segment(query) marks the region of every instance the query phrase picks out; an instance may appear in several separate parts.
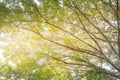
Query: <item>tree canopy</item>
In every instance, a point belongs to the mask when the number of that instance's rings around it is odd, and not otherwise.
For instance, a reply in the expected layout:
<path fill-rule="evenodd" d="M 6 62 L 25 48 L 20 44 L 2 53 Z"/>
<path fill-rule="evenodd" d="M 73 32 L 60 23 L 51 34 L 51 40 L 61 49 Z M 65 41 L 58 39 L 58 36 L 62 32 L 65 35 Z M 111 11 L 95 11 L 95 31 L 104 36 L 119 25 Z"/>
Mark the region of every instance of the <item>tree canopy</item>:
<path fill-rule="evenodd" d="M 119 80 L 120 78 L 120 4 L 119 0 L 1 0 L 0 3 L 0 80 Z"/>

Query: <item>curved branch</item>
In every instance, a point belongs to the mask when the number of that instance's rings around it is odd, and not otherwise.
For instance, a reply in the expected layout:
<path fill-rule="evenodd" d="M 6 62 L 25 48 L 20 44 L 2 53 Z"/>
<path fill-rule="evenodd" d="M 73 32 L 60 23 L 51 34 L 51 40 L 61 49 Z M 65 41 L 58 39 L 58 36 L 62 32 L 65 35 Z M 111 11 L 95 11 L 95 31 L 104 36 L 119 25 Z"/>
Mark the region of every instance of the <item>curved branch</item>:
<path fill-rule="evenodd" d="M 92 25 L 95 29 L 99 31 L 102 36 L 107 40 L 109 45 L 111 48 L 115 53 L 116 54 L 120 57 L 120 55 L 114 48 L 109 41 L 106 35 L 103 33 L 102 32 L 96 25 L 92 23 L 88 17 L 82 13 L 80 9 L 79 9 L 75 3 L 74 4 L 73 2 L 74 6 L 70 6 L 78 10 L 81 15 Z"/>
<path fill-rule="evenodd" d="M 104 57 L 102 57 L 102 56 L 97 54 L 97 53 L 93 51 L 80 48 L 73 48 L 67 45 L 62 44 L 55 41 L 53 41 L 45 37 L 41 34 L 40 33 L 27 28 L 21 28 L 23 27 L 19 28 L 21 27 L 15 27 L 18 28 L 30 31 L 34 33 L 39 35 L 39 36 L 45 40 L 49 41 L 50 42 L 58 45 L 71 50 L 84 53 L 94 56 L 101 59 L 104 59 Z"/>

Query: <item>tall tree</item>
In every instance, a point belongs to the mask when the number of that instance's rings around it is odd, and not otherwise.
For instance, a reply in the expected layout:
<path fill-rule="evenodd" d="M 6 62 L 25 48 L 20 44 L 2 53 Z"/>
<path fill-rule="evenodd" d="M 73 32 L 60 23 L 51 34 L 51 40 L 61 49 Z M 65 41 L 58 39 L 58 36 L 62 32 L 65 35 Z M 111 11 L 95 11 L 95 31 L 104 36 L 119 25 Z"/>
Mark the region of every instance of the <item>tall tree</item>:
<path fill-rule="evenodd" d="M 71 65 L 75 65 L 74 68 L 77 66 L 81 74 L 81 75 L 85 73 L 86 74 L 92 71 L 98 73 L 104 74 L 108 77 L 112 79 L 120 79 L 120 25 L 120 8 L 119 0 L 28 0 L 24 1 L 24 0 L 9 1 L 5 1 L 3 0 L 1 3 L 0 8 L 1 12 L 0 13 L 1 25 L 2 27 L 7 26 L 14 28 L 21 29 L 28 31 L 30 31 L 36 34 L 46 41 L 46 42 L 51 47 L 44 51 L 43 52 L 44 54 L 50 57 L 55 60 Z M 101 77 L 105 77 L 100 75 L 98 79 L 104 79 Z"/>

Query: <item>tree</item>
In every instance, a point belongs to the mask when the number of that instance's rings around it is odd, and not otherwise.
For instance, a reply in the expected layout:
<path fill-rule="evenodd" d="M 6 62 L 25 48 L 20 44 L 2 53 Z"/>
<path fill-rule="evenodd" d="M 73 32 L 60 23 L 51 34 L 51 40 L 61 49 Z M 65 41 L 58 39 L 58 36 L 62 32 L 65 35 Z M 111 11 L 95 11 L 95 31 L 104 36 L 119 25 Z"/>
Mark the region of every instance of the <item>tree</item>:
<path fill-rule="evenodd" d="M 78 69 L 82 75 L 89 73 L 90 75 L 89 71 L 96 71 L 96 73 L 100 73 L 112 79 L 120 79 L 120 47 L 120 21 L 119 16 L 120 18 L 119 10 L 120 12 L 120 8 L 119 0 L 107 0 L 109 1 L 103 0 L 51 0 L 31 0 L 27 1 L 20 0 L 8 2 L 4 2 L 4 0 L 1 3 L 1 8 L 0 8 L 2 12 L 0 13 L 1 17 L 0 16 L 1 22 L 1 26 L 7 26 L 18 29 L 21 29 L 32 32 L 44 39 L 46 43 L 44 45 L 47 43 L 48 45 L 43 47 L 47 49 L 42 51 L 43 54 L 48 56 L 55 60 L 62 62 L 69 65 L 76 65 L 71 67 L 75 68 L 78 67 Z M 104 79 L 101 77 L 105 77 L 100 75 L 98 79 Z M 47 46 L 49 45 L 50 47 Z"/>

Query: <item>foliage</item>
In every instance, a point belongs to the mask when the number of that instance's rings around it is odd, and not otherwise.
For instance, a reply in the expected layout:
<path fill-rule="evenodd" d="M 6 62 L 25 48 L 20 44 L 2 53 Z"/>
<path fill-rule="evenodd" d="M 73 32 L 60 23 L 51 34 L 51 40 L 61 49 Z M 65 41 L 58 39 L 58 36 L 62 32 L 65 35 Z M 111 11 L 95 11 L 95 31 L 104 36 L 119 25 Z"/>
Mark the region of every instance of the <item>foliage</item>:
<path fill-rule="evenodd" d="M 101 80 L 120 79 L 120 67 L 119 69 L 120 63 L 120 35 L 119 20 L 120 14 L 119 16 L 120 6 L 118 0 L 113 1 L 111 0 L 106 1 L 102 0 L 24 0 L 8 1 L 4 0 L 0 2 L 0 18 L 1 34 L 0 38 L 1 44 L 5 43 L 2 47 L 3 52 L 1 53 L 3 60 L 1 60 L 0 71 L 0 77 L 4 80 L 9 79 L 13 79 L 17 80 L 21 79 L 26 80 L 77 80 L 81 79 L 94 80 Z"/>
<path fill-rule="evenodd" d="M 110 80 L 110 78 L 104 74 L 99 71 L 94 70 L 90 70 L 88 71 L 84 74 L 84 76 L 85 74 L 84 79 L 91 80 L 101 80 L 99 79 L 104 80 Z"/>

